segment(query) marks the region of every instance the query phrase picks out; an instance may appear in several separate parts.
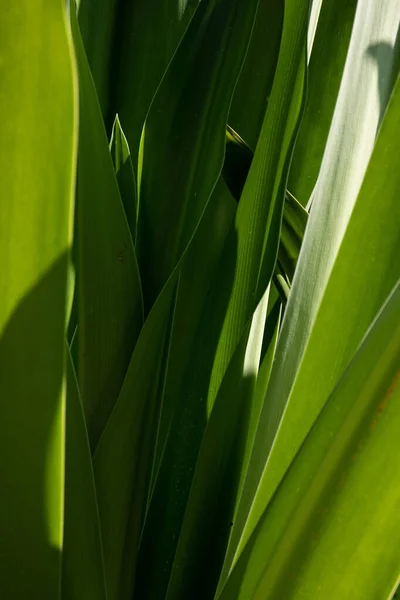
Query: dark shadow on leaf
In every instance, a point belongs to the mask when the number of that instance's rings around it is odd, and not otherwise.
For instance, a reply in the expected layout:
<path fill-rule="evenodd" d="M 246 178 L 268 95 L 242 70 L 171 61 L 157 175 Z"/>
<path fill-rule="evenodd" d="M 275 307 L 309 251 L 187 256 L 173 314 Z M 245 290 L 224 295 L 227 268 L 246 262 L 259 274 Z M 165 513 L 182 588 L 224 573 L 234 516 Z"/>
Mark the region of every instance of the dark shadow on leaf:
<path fill-rule="evenodd" d="M 34 287 L 19 303 L 9 319 L 0 339 L 0 474 L 2 506 L 0 513 L 0 597 L 9 600 L 16 598 L 53 598 L 60 584 L 61 552 L 57 545 L 58 529 L 62 525 L 57 520 L 59 498 L 56 496 L 62 481 L 51 480 L 50 476 L 63 457 L 56 438 L 58 424 L 62 418 L 61 401 L 65 328 L 67 257 L 65 254 L 52 266 Z M 53 535 L 49 530 L 50 521 Z"/>
<path fill-rule="evenodd" d="M 400 33 L 400 26 L 397 33 L 396 41 L 394 46 L 386 42 L 380 42 L 370 45 L 367 50 L 367 55 L 375 61 L 378 72 L 378 88 L 380 107 L 379 126 L 386 110 L 386 107 L 399 71 L 399 51 L 400 45 L 399 41 Z"/>

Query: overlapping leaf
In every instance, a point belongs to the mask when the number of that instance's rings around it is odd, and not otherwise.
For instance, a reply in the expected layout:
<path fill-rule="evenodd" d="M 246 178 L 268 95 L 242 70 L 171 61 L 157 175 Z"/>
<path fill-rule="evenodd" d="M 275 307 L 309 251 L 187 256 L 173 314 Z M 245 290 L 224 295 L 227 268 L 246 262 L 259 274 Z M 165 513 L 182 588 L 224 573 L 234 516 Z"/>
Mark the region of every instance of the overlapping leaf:
<path fill-rule="evenodd" d="M 398 546 L 400 539 L 400 525 L 398 507 L 400 500 L 400 483 L 394 476 L 400 456 L 398 443 L 400 384 L 400 289 L 397 285 L 302 446 L 245 548 L 220 596 L 221 600 L 273 600 L 286 597 L 296 599 L 320 596 L 328 599 L 361 597 L 370 600 L 380 597 L 389 597 L 398 579 Z"/>
<path fill-rule="evenodd" d="M 113 72 L 111 81 L 112 111 L 120 115 L 124 130 L 131 150 L 134 169 L 136 174 L 140 138 L 146 116 L 155 93 L 200 0 L 151 0 L 151 6 L 148 0 L 131 1 L 119 2 L 115 32 L 115 40 L 113 60 Z"/>
<path fill-rule="evenodd" d="M 293 343 L 301 335 L 306 347 L 289 394 L 285 396 L 287 381 L 290 377 L 291 358 L 285 347 L 288 343 L 288 324 L 284 325 L 277 351 L 277 364 L 272 373 L 267 395 L 271 399 L 260 418 L 259 431 L 252 460 L 254 469 L 249 476 L 246 501 L 251 505 L 251 513 L 246 528 L 245 538 L 252 531 L 292 458 L 322 407 L 335 383 L 349 362 L 376 312 L 400 276 L 399 262 L 392 259 L 400 253 L 399 227 L 400 215 L 397 198 L 400 181 L 396 158 L 400 121 L 400 86 L 398 82 L 380 130 L 365 178 L 350 218 L 317 314 L 312 321 L 312 330 L 307 337 L 306 313 L 302 312 L 299 321 L 293 315 L 293 308 L 299 309 L 302 299 L 294 290 L 306 282 L 300 278 L 301 271 L 297 271 L 291 294 L 285 317 L 293 334 L 297 328 L 296 337 L 290 337 Z M 312 211 L 306 236 L 316 234 L 320 225 L 316 219 L 321 217 L 316 204 Z M 309 256 L 303 247 L 298 266 Z M 314 262 L 309 265 L 309 276 L 320 257 L 315 255 Z M 256 489 L 257 497 L 252 501 Z"/>
<path fill-rule="evenodd" d="M 199 5 L 175 56 L 167 71 L 151 107 L 143 132 L 141 166 L 139 174 L 140 203 L 137 248 L 147 311 L 164 285 L 193 235 L 221 171 L 224 153 L 225 126 L 233 90 L 247 47 L 258 1 L 252 0 L 245 5 L 235 0 L 229 3 L 219 0 L 210 0 Z"/>
<path fill-rule="evenodd" d="M 236 272 L 229 304 L 214 364 L 208 402 L 210 410 L 227 365 L 247 323 L 271 278 L 276 261 L 287 171 L 299 122 L 304 97 L 305 69 L 305 50 L 308 15 L 308 2 L 289 2 L 285 12 L 281 48 L 271 97 L 252 163 L 239 204 L 235 220 L 238 240 Z"/>
<path fill-rule="evenodd" d="M 171 303 L 179 268 L 174 268 L 181 259 L 205 209 L 222 167 L 226 119 L 231 95 L 246 49 L 256 6 L 216 1 L 204 4 L 191 23 L 191 33 L 181 44 L 154 100 L 146 125 L 143 150 L 144 158 L 141 172 L 138 244 L 142 251 L 142 272 L 145 282 L 154 276 L 158 285 L 147 290 L 147 311 L 163 285 L 168 281 L 149 314 L 135 349 L 122 391 L 95 455 L 94 463 L 104 541 L 106 571 L 111 595 L 119 598 L 131 595 L 135 572 L 135 560 L 147 502 L 154 457 L 154 449 L 163 397 L 164 380 L 170 351 Z M 157 255 L 153 254 L 157 236 L 171 235 L 177 224 L 169 213 L 177 209 L 181 210 L 182 223 L 170 249 L 157 245 Z M 228 213 L 222 205 L 222 211 L 214 224 L 216 231 L 207 263 L 219 249 Z M 143 222 L 146 218 L 156 220 L 163 228 L 152 227 L 151 236 L 146 236 Z M 152 577 L 144 593 L 151 594 L 151 585 L 164 585 L 158 577 Z M 182 139 L 180 144 L 170 135 L 172 125 Z M 190 199 L 189 222 L 183 222 Z M 211 275 L 202 267 L 202 278 L 208 279 Z M 166 271 L 162 266 L 169 257 L 173 256 Z M 157 211 L 149 215 L 152 203 L 156 203 Z M 218 216 L 219 205 L 209 216 Z M 221 44 L 225 44 L 225 53 L 221 54 Z M 158 110 L 161 105 L 163 113 L 161 120 Z M 211 60 L 204 60 L 205 52 Z M 142 577 L 143 569 L 137 573 Z"/>
<path fill-rule="evenodd" d="M 91 447 L 95 448 L 119 393 L 143 320 L 141 285 L 132 239 L 120 195 L 95 89 L 81 41 L 74 11 L 70 11 L 79 70 L 80 94 L 80 123 L 78 169 L 76 234 L 77 238 L 77 282 L 78 304 L 78 365 L 77 372 L 85 413 Z"/>

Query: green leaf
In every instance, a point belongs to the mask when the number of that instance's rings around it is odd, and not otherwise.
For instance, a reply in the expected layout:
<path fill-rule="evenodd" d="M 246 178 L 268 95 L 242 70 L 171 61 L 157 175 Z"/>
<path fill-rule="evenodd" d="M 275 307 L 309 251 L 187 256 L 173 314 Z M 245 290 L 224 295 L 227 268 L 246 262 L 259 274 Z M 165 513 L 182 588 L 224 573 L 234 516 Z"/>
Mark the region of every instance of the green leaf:
<path fill-rule="evenodd" d="M 110 600 L 119 600 L 132 598 L 135 575 L 136 558 L 145 511 L 153 454 L 153 449 L 159 413 L 159 404 L 168 362 L 171 329 L 174 305 L 173 299 L 177 276 L 176 271 L 155 304 L 144 325 L 135 348 L 119 397 L 95 452 L 93 460 L 103 541 L 107 587 Z"/>
<path fill-rule="evenodd" d="M 197 11 L 190 30 L 195 37 L 195 44 L 189 33 L 180 46 L 159 89 L 146 124 L 141 177 L 138 247 L 142 247 L 142 274 L 146 283 L 151 276 L 156 277 L 159 287 L 147 301 L 148 310 L 174 268 L 173 280 L 178 273 L 177 263 L 183 256 L 202 216 L 222 166 L 226 120 L 230 99 L 246 48 L 254 14 L 255 4 L 245 8 L 236 3 L 227 4 L 218 0 L 203 6 Z M 167 331 L 171 291 L 171 278 L 148 316 L 140 340 L 152 335 L 151 342 L 139 340 L 119 399 L 95 457 L 96 480 L 100 482 L 99 503 L 104 535 L 106 568 L 113 592 L 119 594 L 130 593 L 133 583 L 135 558 L 147 499 L 150 471 L 154 459 L 152 446 L 157 429 L 163 393 L 169 335 Z M 159 234 L 170 236 L 173 243 L 178 242 L 178 250 L 165 271 L 163 265 L 167 255 L 161 246 L 153 256 L 150 246 Z M 184 214 L 190 199 L 191 204 L 190 221 L 173 240 L 172 235 L 177 224 L 171 219 L 175 203 Z M 153 229 L 149 238 L 144 235 L 143 220 L 155 201 L 158 209 L 154 215 L 160 222 L 160 228 Z M 125 548 L 126 564 L 119 573 L 119 561 L 123 553 L 120 537 L 129 524 L 129 545 Z M 182 139 L 173 150 L 170 132 L 171 122 Z M 226 209 L 222 205 L 223 210 L 216 224 L 224 233 Z M 128 449 L 132 464 L 123 465 L 122 455 L 114 455 L 124 450 L 125 463 Z M 186 74 L 189 80 L 182 89 L 177 84 Z M 218 98 L 213 97 L 219 78 L 221 93 Z M 160 319 L 160 324 L 152 334 L 154 319 Z M 163 106 L 163 119 L 158 112 L 158 106 Z M 144 417 L 131 416 L 132 409 Z M 115 480 L 114 491 L 110 490 L 110 482 Z M 143 450 L 138 454 L 139 441 Z M 219 53 L 225 43 L 225 53 Z M 115 524 L 115 512 L 120 516 Z M 150 585 L 144 593 L 150 594 Z M 210 273 L 203 272 L 206 280 Z M 163 346 L 166 354 L 162 359 Z M 142 381 L 137 381 L 139 372 Z M 196 174 L 192 182 L 191 173 Z M 146 422 L 146 433 L 142 432 Z"/>
<path fill-rule="evenodd" d="M 278 57 L 281 40 L 284 10 L 284 2 L 280 0 L 260 0 L 248 50 L 235 90 L 230 108 L 228 121 L 232 128 L 240 132 L 250 146 L 254 151 L 260 133 L 272 88 Z"/>
<path fill-rule="evenodd" d="M 222 257 L 212 284 L 204 309 L 194 344 L 190 352 L 190 365 L 183 379 L 165 450 L 150 505 L 141 543 L 138 573 L 140 584 L 136 591 L 141 598 L 162 596 L 168 583 L 169 573 L 175 553 L 198 454 L 208 417 L 206 403 L 213 360 L 231 291 L 236 262 L 236 245 L 237 233 L 233 225 L 225 244 Z M 148 565 L 152 565 L 152 578 L 146 577 Z M 249 322 L 255 309 L 255 305 L 247 317 Z M 154 544 L 155 535 L 159 543 Z M 178 488 L 179 496 L 175 495 Z"/>
<path fill-rule="evenodd" d="M 204 312 L 215 278 L 225 241 L 232 224 L 236 208 L 236 203 L 221 179 L 219 179 L 198 228 L 183 260 L 180 272 L 169 364 L 162 404 L 153 473 L 155 479 L 164 453 L 167 439 L 171 431 L 171 425 L 175 412 L 181 413 L 188 404 L 182 389 L 186 373 L 191 371 L 197 356 L 195 349 L 197 345 L 199 332 L 204 326 Z M 192 410 L 192 425 L 196 419 L 196 410 Z M 204 426 L 203 412 L 201 408 L 201 432 Z"/>
<path fill-rule="evenodd" d="M 104 543 L 107 577 L 111 598 L 131 597 L 131 592 L 135 577 L 135 561 L 149 494 L 149 482 L 151 474 L 156 474 L 158 466 L 157 450 L 161 455 L 176 400 L 174 394 L 179 388 L 179 381 L 190 359 L 190 350 L 197 327 L 198 312 L 202 307 L 203 298 L 207 297 L 208 287 L 228 228 L 232 220 L 235 203 L 231 197 L 221 196 L 221 201 L 209 204 L 194 240 L 187 253 L 183 258 L 182 273 L 178 265 L 148 317 L 138 340 L 120 396 L 94 456 L 94 462 Z M 173 324 L 167 328 L 170 321 L 171 301 L 178 274 L 179 278 Z M 204 239 L 208 240 L 208 250 L 204 253 Z M 136 574 L 140 578 L 142 573 L 140 568 Z M 147 590 L 151 582 L 147 581 Z"/>
<path fill-rule="evenodd" d="M 212 598 L 215 592 L 225 551 L 234 506 L 235 494 L 240 473 L 241 451 L 243 444 L 240 425 L 243 420 L 248 421 L 248 402 L 254 391 L 255 373 L 243 374 L 247 342 L 249 337 L 248 327 L 228 369 L 219 391 L 214 410 L 206 427 L 196 466 L 173 564 L 166 597 L 167 600 L 177 600 L 187 598 L 189 594 L 193 599 Z M 263 327 L 258 342 L 260 353 Z M 239 436 L 241 443 L 234 443 Z"/>
<path fill-rule="evenodd" d="M 112 114 L 119 114 L 130 146 L 135 174 L 137 171 L 137 161 L 142 130 L 150 105 L 159 85 L 200 0 L 151 0 L 151 10 L 148 0 L 131 1 L 119 2 L 117 19 L 115 27 L 116 37 L 113 60 L 112 97 Z"/>
<path fill-rule="evenodd" d="M 290 192 L 286 191 L 281 230 L 280 235 L 280 242 L 278 254 L 278 262 L 280 267 L 291 281 L 293 279 L 303 240 L 308 218 L 308 213 Z"/>
<path fill-rule="evenodd" d="M 80 117 L 77 201 L 77 235 L 78 253 L 77 276 L 79 343 L 77 372 L 92 451 L 94 450 L 117 398 L 139 333 L 143 323 L 143 312 L 140 280 L 132 240 L 120 195 L 94 86 L 80 37 L 74 11 L 71 11 L 72 27 L 78 62 L 80 91 Z"/>
<path fill-rule="evenodd" d="M 1 558 L 0 597 L 21 600 L 31 597 L 54 600 L 60 597 L 64 477 L 64 416 L 65 404 L 64 367 L 65 337 L 68 314 L 68 260 L 71 241 L 77 129 L 76 81 L 63 1 L 33 3 L 29 0 L 22 0 L 3 7 L 0 23 L 0 63 L 2 132 L 0 138 L 1 187 L 0 218 L 0 465 L 1 499 L 0 522 Z"/>
<path fill-rule="evenodd" d="M 65 497 L 63 565 L 62 582 L 62 597 L 66 600 L 107 600 L 102 549 L 101 534 L 90 448 L 78 386 L 70 352 L 67 347 L 67 392 L 66 417 Z"/>
<path fill-rule="evenodd" d="M 271 600 L 288 597 L 295 599 L 321 597 L 329 599 L 362 597 L 366 600 L 390 597 L 399 576 L 398 551 L 400 540 L 400 521 L 398 507 L 400 500 L 400 487 L 398 479 L 394 477 L 400 457 L 398 434 L 400 423 L 400 285 L 397 285 L 317 420 L 260 520 L 220 596 L 221 600 Z"/>
<path fill-rule="evenodd" d="M 116 174 L 121 197 L 132 238 L 134 245 L 136 240 L 137 220 L 138 207 L 137 206 L 137 192 L 136 183 L 129 146 L 117 115 L 114 122 L 110 144 L 110 150 Z"/>
<path fill-rule="evenodd" d="M 162 407 L 149 505 L 140 545 L 135 594 L 142 599 L 165 595 L 169 577 L 199 449 L 206 424 L 204 387 L 207 383 L 229 288 L 231 273 L 227 275 L 227 290 L 219 296 L 217 305 L 213 293 L 216 279 L 219 275 L 219 261 L 234 218 L 236 203 L 220 178 L 192 241 L 182 261 L 166 382 L 162 400 Z M 149 578 L 148 565 L 152 565 L 152 577 Z M 156 536 L 158 544 L 153 544 Z M 180 495 L 174 494 L 177 488 Z"/>
<path fill-rule="evenodd" d="M 308 18 L 308 2 L 294 0 L 286 4 L 281 47 L 271 97 L 249 173 L 241 197 L 236 215 L 235 224 L 237 236 L 237 257 L 232 291 L 214 363 L 208 399 L 209 414 L 227 366 L 248 321 L 271 279 L 275 265 L 279 241 L 279 233 L 288 168 L 303 104 L 305 79 L 306 37 Z M 228 261 L 230 253 L 227 249 Z"/>
<path fill-rule="evenodd" d="M 210 2 L 201 2 L 165 75 L 154 99 L 146 121 L 142 139 L 141 168 L 139 172 L 140 205 L 137 249 L 144 290 L 145 306 L 149 309 L 173 270 L 193 235 L 220 174 L 223 162 L 225 129 L 229 106 L 234 88 L 246 51 L 257 6 L 257 0 L 251 0 L 245 4 L 238 1 L 210 0 Z"/>
<path fill-rule="evenodd" d="M 286 191 L 284 206 L 278 257 L 279 265 L 292 280 L 303 239 L 308 217 L 308 213 L 294 197 L 290 192 Z M 224 179 L 234 198 L 239 202 L 251 165 L 253 157 L 253 153 L 246 143 L 229 125 L 226 132 L 226 151 L 222 174 Z"/>
<path fill-rule="evenodd" d="M 118 24 L 117 20 L 120 2 L 116 0 L 77 0 L 79 24 L 86 53 L 97 92 L 102 112 L 107 123 L 110 121 L 111 84 L 113 71 L 115 67 L 114 46 L 115 31 Z"/>
<path fill-rule="evenodd" d="M 326 255 L 334 246 L 335 238 L 331 234 L 337 222 L 346 218 L 348 208 L 339 206 L 332 215 L 335 189 L 315 200 L 285 315 L 277 351 L 275 367 L 272 372 L 267 394 L 271 399 L 262 413 L 252 460 L 253 468 L 249 476 L 243 503 L 243 516 L 252 505 L 241 547 L 254 527 L 292 459 L 337 381 L 348 364 L 375 314 L 400 276 L 399 262 L 392 259 L 400 253 L 398 226 L 400 219 L 400 207 L 398 201 L 400 178 L 396 157 L 400 128 L 400 83 L 398 82 L 384 118 L 366 174 L 331 269 Z M 256 488 L 258 497 L 253 498 Z"/>
<path fill-rule="evenodd" d="M 249 420 L 242 425 L 242 434 L 245 438 L 245 443 L 242 450 L 243 456 L 240 467 L 240 479 L 235 499 L 234 511 L 231 520 L 232 527 L 236 520 L 237 514 L 240 504 L 239 503 L 255 439 L 259 419 L 265 398 L 265 394 L 267 389 L 275 353 L 281 319 L 282 305 L 277 293 L 272 285 L 270 294 L 268 311 L 264 331 L 261 354 L 261 360 L 258 372 L 253 396 L 251 399 L 251 406 Z M 221 572 L 218 587 L 218 592 L 220 592 L 226 581 L 236 549 L 234 544 L 230 543 L 226 552 L 223 566 Z M 234 445 L 239 445 L 236 441 Z"/>
<path fill-rule="evenodd" d="M 213 597 L 220 574 L 234 512 L 237 492 L 243 480 L 259 415 L 261 395 L 254 396 L 260 360 L 268 301 L 268 290 L 256 311 L 251 324 L 246 330 L 230 364 L 218 393 L 213 412 L 207 424 L 199 454 L 173 565 L 167 595 L 168 600 L 186 598 L 190 592 L 192 598 L 204 598 Z M 267 324 L 274 329 L 270 338 L 271 352 L 265 355 L 263 378 L 267 378 L 272 361 L 277 329 L 276 322 Z M 273 317 L 280 316 L 275 310 Z"/>
<path fill-rule="evenodd" d="M 357 0 L 324 0 L 320 11 L 309 64 L 307 102 L 295 148 L 289 176 L 288 187 L 297 199 L 305 206 L 308 202 L 316 182 L 326 144 L 341 81 L 353 25 L 355 11 L 357 4 Z"/>
<path fill-rule="evenodd" d="M 275 290 L 275 295 L 272 287 L 269 297 L 269 303 L 267 316 L 263 334 L 261 357 L 254 394 L 252 413 L 249 423 L 246 444 L 246 448 L 243 461 L 246 466 L 243 471 L 245 471 L 249 462 L 259 419 L 265 397 L 276 349 L 280 324 L 281 323 L 282 303 Z M 242 476 L 241 487 L 245 481 Z"/>

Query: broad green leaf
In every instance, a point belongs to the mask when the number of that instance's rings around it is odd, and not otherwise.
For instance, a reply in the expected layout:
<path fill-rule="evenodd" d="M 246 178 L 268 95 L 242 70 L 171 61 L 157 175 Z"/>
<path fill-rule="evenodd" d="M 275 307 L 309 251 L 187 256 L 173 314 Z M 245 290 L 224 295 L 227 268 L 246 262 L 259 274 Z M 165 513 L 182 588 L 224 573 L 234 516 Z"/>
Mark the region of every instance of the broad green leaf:
<path fill-rule="evenodd" d="M 116 38 L 113 57 L 112 102 L 112 112 L 120 115 L 131 151 L 134 169 L 136 174 L 140 138 L 148 110 L 162 78 L 200 0 L 151 0 L 151 6 L 148 0 L 119 2 L 118 18 L 115 26 Z"/>
<path fill-rule="evenodd" d="M 80 37 L 74 11 L 70 11 L 77 57 L 80 89 L 80 120 L 77 199 L 77 237 L 78 253 L 77 276 L 79 343 L 77 372 L 92 450 L 94 450 L 117 398 L 143 321 L 141 286 L 132 240 L 120 195 L 94 86 Z"/>
<path fill-rule="evenodd" d="M 305 113 L 302 120 L 291 166 L 288 187 L 297 199 L 305 206 L 310 197 L 318 176 L 336 102 L 350 40 L 357 0 L 324 0 L 320 11 L 309 64 L 307 101 Z"/>
<path fill-rule="evenodd" d="M 235 90 L 230 108 L 228 121 L 231 126 L 241 134 L 254 151 L 261 130 L 271 91 L 277 64 L 282 32 L 284 5 L 284 0 L 259 0 L 259 5 L 247 54 Z"/>
<path fill-rule="evenodd" d="M 275 265 L 279 241 L 279 235 L 287 173 L 296 134 L 298 129 L 304 97 L 306 46 L 306 38 L 309 6 L 307 0 L 291 0 L 286 4 L 281 46 L 272 93 L 252 163 L 240 200 L 235 220 L 237 240 L 237 255 L 234 281 L 226 316 L 216 354 L 208 397 L 208 412 L 210 412 L 217 392 L 227 366 L 246 325 L 272 276 Z"/>
<path fill-rule="evenodd" d="M 124 206 L 125 213 L 129 226 L 134 245 L 136 240 L 137 220 L 138 207 L 137 206 L 137 192 L 136 183 L 129 146 L 117 115 L 114 122 L 110 145 L 110 150 L 118 183 L 122 201 Z"/>
<path fill-rule="evenodd" d="M 349 600 L 355 598 L 371 600 L 390 597 L 399 577 L 398 547 L 400 542 L 400 519 L 399 515 L 400 489 L 398 478 L 394 477 L 400 458 L 398 435 L 400 424 L 400 287 L 399 283 L 373 325 L 302 446 L 253 533 L 220 596 L 220 600 L 274 600 L 278 598 L 320 598 Z"/>
<path fill-rule="evenodd" d="M 257 0 L 251 0 L 245 4 L 239 1 L 210 0 L 209 2 L 201 2 L 165 75 L 154 99 L 147 117 L 142 139 L 141 166 L 139 173 L 139 212 L 137 249 L 144 291 L 145 307 L 149 309 L 173 270 L 193 235 L 221 171 L 223 161 L 226 120 L 233 91 L 246 51 L 257 6 Z"/>
<path fill-rule="evenodd" d="M 100 526 L 90 448 L 78 386 L 69 348 L 67 350 L 67 391 L 66 414 L 65 493 L 64 534 L 62 584 L 62 599 L 67 600 L 107 600 L 105 580 Z"/>
<path fill-rule="evenodd" d="M 136 558 L 146 505 L 147 493 L 153 456 L 152 452 L 159 413 L 159 399 L 164 386 L 165 372 L 167 368 L 174 303 L 173 298 L 178 273 L 176 271 L 155 304 L 144 325 L 135 348 L 120 395 L 97 447 L 93 460 L 103 541 L 106 577 L 109 600 L 127 600 L 132 597 L 135 575 Z"/>
<path fill-rule="evenodd" d="M 287 394 L 287 381 L 290 377 L 294 350 L 287 349 L 288 344 L 298 345 L 300 337 L 307 335 L 307 313 L 304 309 L 306 296 L 316 290 L 305 290 L 303 286 L 307 284 L 306 274 L 315 276 L 315 263 L 320 259 L 319 255 L 310 255 L 303 246 L 285 315 L 273 370 L 267 392 L 269 399 L 261 415 L 242 511 L 252 505 L 241 547 L 255 526 L 290 462 L 309 430 L 335 384 L 348 364 L 375 314 L 400 276 L 400 263 L 395 259 L 400 253 L 398 189 L 400 185 L 400 175 L 397 163 L 396 154 L 400 132 L 400 81 L 399 79 L 381 127 L 364 181 L 354 207 L 315 318 L 310 322 L 312 328 L 304 343 L 305 347 L 293 384 Z M 304 241 L 310 236 L 320 234 L 320 205 L 314 204 Z M 313 256 L 306 272 L 304 260 L 310 260 Z M 296 314 L 301 306 L 304 312 Z M 309 303 L 314 299 L 307 296 Z"/>
<path fill-rule="evenodd" d="M 0 24 L 0 112 L 2 116 L 2 130 L 0 138 L 1 188 L 0 217 L 0 465 L 1 497 L 0 524 L 1 555 L 0 597 L 16 600 L 37 597 L 47 600 L 57 600 L 60 592 L 64 482 L 64 419 L 65 401 L 64 344 L 69 305 L 67 288 L 69 248 L 71 244 L 73 193 L 75 173 L 77 121 L 76 84 L 72 50 L 65 21 L 65 8 L 62 0 L 33 3 L 29 0 L 2 5 Z"/>

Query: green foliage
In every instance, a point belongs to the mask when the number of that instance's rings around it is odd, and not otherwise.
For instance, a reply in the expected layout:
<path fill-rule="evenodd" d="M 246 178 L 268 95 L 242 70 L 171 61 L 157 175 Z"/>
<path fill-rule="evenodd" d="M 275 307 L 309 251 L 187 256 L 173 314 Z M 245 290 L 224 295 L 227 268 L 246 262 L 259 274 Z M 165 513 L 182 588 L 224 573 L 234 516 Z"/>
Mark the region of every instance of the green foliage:
<path fill-rule="evenodd" d="M 400 6 L 397 0 L 79 0 L 19 1 L 6 4 L 0 20 L 0 105 L 3 127 L 0 139 L 0 457 L 0 597 L 9 600 L 242 600 L 386 600 L 394 597 L 400 574 L 400 481 L 398 477 L 400 410 L 400 171 L 398 164 L 400 132 Z"/>

